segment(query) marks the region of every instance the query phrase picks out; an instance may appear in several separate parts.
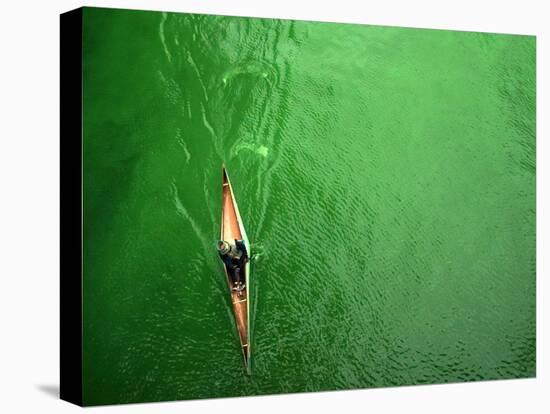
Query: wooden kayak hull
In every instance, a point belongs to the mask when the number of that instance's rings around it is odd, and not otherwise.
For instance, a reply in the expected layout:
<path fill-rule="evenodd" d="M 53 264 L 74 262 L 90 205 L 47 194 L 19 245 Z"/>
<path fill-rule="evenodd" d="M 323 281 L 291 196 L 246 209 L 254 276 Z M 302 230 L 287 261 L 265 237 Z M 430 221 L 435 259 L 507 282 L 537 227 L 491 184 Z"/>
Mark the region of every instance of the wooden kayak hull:
<path fill-rule="evenodd" d="M 244 360 L 244 363 L 247 373 L 250 373 L 250 360 L 251 350 L 250 346 L 249 311 L 250 307 L 249 292 L 250 265 L 247 259 L 244 266 L 245 286 L 244 291 L 240 294 L 232 289 L 232 282 L 227 268 L 225 264 L 223 265 L 229 288 L 234 316 Z M 250 246 L 238 208 L 230 181 L 225 167 L 222 167 L 222 207 L 221 230 L 220 240 L 224 240 L 232 243 L 236 240 L 243 240 L 249 256 L 250 254 Z"/>

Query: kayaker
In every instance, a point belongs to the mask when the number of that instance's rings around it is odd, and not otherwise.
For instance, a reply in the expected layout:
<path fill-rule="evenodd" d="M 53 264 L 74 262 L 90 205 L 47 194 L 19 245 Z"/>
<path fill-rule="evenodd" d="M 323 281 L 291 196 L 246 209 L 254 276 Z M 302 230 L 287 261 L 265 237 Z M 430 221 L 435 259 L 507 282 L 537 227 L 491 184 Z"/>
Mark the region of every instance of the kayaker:
<path fill-rule="evenodd" d="M 246 248 L 243 240 L 235 240 L 234 246 L 226 241 L 220 240 L 217 245 L 220 257 L 226 266 L 234 286 L 234 290 L 241 291 L 245 286 L 245 282 L 241 277 L 247 258 Z"/>

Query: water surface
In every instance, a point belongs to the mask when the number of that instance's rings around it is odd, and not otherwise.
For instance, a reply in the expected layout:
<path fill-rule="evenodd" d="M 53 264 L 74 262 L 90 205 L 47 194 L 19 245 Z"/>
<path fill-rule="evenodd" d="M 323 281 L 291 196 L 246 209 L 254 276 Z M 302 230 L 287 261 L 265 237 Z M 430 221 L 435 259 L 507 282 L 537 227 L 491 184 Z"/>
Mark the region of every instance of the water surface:
<path fill-rule="evenodd" d="M 535 41 L 533 37 L 277 20 L 85 8 L 84 23 L 84 403 L 97 404 L 248 395 L 525 377 L 535 376 Z M 254 254 L 252 284 L 253 376 L 245 375 L 224 274 L 214 249 L 220 226 L 221 164 L 226 163 Z"/>

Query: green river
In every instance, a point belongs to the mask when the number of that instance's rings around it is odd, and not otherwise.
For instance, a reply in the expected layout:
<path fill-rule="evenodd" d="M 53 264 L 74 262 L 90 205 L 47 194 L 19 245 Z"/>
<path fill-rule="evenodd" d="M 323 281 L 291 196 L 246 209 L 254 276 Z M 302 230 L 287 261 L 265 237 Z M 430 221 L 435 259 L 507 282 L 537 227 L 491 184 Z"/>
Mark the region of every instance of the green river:
<path fill-rule="evenodd" d="M 83 54 L 84 110 L 84 332 L 83 368 L 84 403 L 89 405 L 457 382 L 535 376 L 535 37 L 266 19 L 86 8 L 84 12 Z M 225 276 L 214 246 L 220 231 L 222 162 L 226 164 L 252 248 L 251 317 L 253 363 L 251 376 L 245 374 Z"/>

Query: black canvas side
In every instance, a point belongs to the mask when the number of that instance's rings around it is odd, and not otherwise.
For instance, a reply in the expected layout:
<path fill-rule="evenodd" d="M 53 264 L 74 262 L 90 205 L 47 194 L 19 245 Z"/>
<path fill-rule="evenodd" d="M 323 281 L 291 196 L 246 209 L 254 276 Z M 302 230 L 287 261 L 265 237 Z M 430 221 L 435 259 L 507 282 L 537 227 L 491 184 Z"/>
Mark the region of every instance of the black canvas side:
<path fill-rule="evenodd" d="M 82 23 L 82 8 L 62 14 L 60 18 L 60 162 L 60 374 L 60 398 L 78 405 L 82 405 L 82 178 Z"/>

